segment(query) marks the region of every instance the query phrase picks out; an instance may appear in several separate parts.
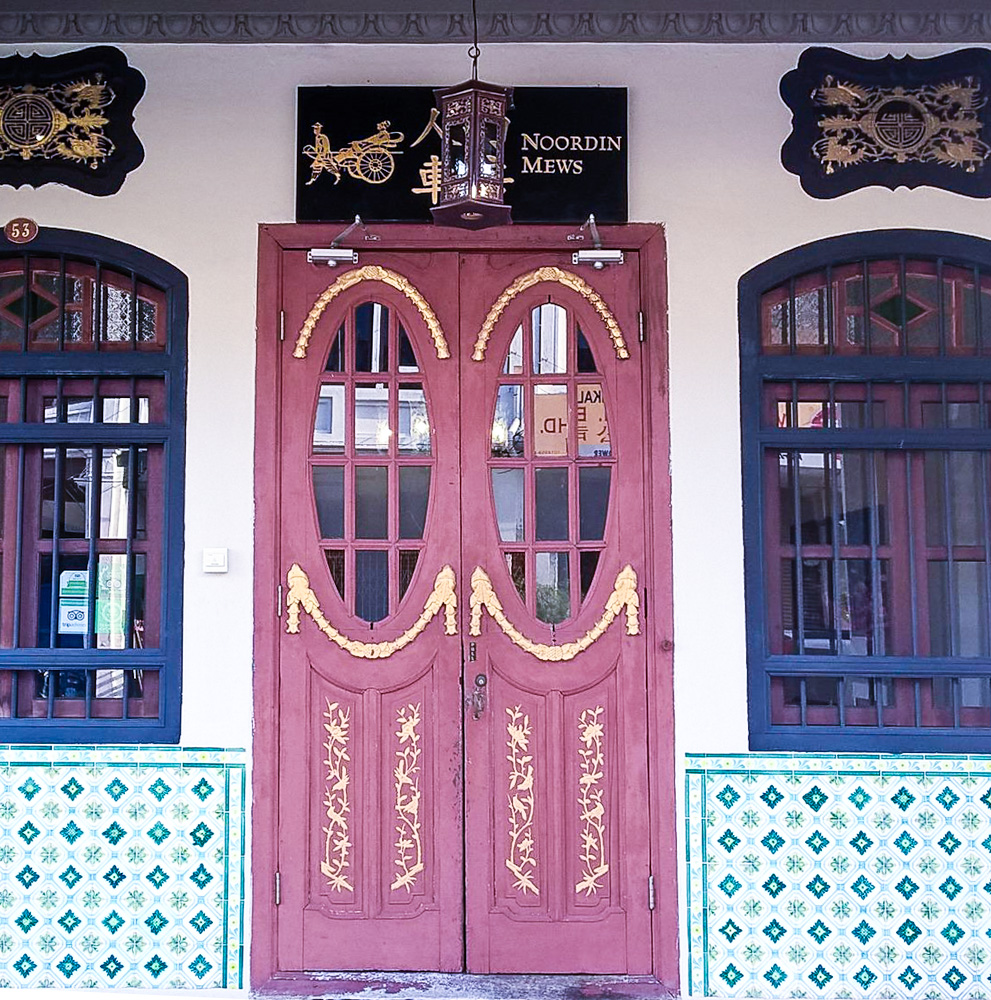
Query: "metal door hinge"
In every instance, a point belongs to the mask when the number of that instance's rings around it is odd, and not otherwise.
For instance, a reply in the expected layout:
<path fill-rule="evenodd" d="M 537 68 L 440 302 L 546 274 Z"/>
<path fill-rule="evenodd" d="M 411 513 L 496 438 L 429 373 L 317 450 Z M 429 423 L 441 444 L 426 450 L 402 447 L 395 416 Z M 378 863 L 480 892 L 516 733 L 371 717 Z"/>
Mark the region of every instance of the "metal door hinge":
<path fill-rule="evenodd" d="M 285 314 L 284 310 L 280 310 L 279 319 L 279 327 L 280 337 L 279 335 L 280 342 L 285 340 Z"/>
<path fill-rule="evenodd" d="M 655 883 L 653 874 L 650 874 L 648 878 L 648 902 L 649 910 L 654 911 L 656 902 L 655 891 Z"/>
<path fill-rule="evenodd" d="M 279 871 L 275 871 L 274 876 L 274 901 L 276 906 L 280 905 L 281 901 L 281 876 Z"/>
<path fill-rule="evenodd" d="M 277 588 L 277 605 L 276 609 L 277 615 L 277 619 L 281 619 L 283 607 L 283 587 L 280 583 Z"/>
<path fill-rule="evenodd" d="M 638 312 L 638 328 L 639 340 L 641 343 L 644 342 L 645 337 L 644 326 L 644 315 L 642 311 Z"/>

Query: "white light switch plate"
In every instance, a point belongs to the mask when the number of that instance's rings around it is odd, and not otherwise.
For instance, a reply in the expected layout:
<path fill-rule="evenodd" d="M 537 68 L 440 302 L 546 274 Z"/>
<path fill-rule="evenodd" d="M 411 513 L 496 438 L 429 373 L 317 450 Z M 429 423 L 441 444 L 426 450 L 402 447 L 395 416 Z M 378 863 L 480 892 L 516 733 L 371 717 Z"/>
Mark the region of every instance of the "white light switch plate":
<path fill-rule="evenodd" d="M 204 573 L 228 573 L 228 548 L 204 548 L 202 565 Z"/>

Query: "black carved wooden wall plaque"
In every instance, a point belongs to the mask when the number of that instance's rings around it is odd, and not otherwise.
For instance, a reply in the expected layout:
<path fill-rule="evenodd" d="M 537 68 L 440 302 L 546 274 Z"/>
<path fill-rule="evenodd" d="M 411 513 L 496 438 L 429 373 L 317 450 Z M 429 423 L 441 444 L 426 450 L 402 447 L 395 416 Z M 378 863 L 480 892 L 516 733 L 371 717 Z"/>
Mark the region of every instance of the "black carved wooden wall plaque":
<path fill-rule="evenodd" d="M 793 113 L 793 130 L 782 147 L 781 160 L 786 169 L 800 177 L 803 189 L 815 198 L 831 198 L 870 185 L 913 188 L 928 185 L 975 197 L 991 197 L 991 50 L 971 48 L 928 59 L 886 57 L 871 61 L 828 48 L 811 48 L 802 53 L 796 68 L 781 78 L 780 94 Z"/>
<path fill-rule="evenodd" d="M 0 59 L 0 184 L 40 186 L 47 183 L 60 183 L 94 195 L 110 195 L 119 190 L 127 174 L 142 162 L 145 152 L 133 129 L 133 110 L 146 89 L 143 74 L 128 65 L 124 53 L 111 46 L 99 46 L 50 57 L 35 54 L 27 57 L 16 55 Z"/>

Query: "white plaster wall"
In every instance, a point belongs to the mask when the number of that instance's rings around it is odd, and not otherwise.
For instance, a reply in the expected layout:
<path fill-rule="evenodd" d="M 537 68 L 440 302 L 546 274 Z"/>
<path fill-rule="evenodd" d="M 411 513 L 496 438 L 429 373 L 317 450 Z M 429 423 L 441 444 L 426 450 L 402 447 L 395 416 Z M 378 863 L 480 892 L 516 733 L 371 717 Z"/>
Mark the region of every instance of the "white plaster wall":
<path fill-rule="evenodd" d="M 677 750 L 734 752 L 747 749 L 740 495 L 736 291 L 738 276 L 765 258 L 812 240 L 849 231 L 887 227 L 937 228 L 991 237 L 991 204 L 933 190 L 866 189 L 829 202 L 812 200 L 780 165 L 779 151 L 791 122 L 777 91 L 780 78 L 797 60 L 801 46 L 586 45 L 486 45 L 480 62 L 482 76 L 517 85 L 623 85 L 630 89 L 630 220 L 666 223 L 669 257 Z M 250 746 L 251 724 L 253 357 L 257 223 L 293 220 L 294 88 L 304 84 L 446 84 L 466 75 L 464 46 L 146 46 L 129 47 L 129 59 L 149 81 L 135 124 L 146 149 L 146 160 L 113 198 L 96 198 L 50 184 L 38 190 L 0 188 L 0 221 L 25 214 L 45 225 L 94 231 L 144 247 L 178 265 L 190 279 L 190 337 L 183 744 Z M 232 567 L 226 576 L 205 575 L 199 570 L 204 546 L 229 546 Z M 861 55 L 883 56 L 880 47 L 852 46 Z M 913 55 L 936 54 L 937 48 L 912 47 Z"/>

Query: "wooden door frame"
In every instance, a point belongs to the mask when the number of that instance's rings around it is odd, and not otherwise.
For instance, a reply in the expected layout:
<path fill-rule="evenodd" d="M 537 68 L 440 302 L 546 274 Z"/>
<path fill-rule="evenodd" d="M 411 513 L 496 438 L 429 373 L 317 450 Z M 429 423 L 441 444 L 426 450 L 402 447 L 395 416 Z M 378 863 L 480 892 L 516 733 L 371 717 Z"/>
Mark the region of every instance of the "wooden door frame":
<path fill-rule="evenodd" d="M 254 710 L 251 881 L 252 904 L 250 975 L 252 989 L 272 988 L 295 975 L 277 970 L 275 880 L 278 857 L 278 717 L 279 681 L 276 669 L 281 628 L 276 588 L 279 577 L 279 427 L 272 415 L 280 411 L 282 252 L 328 246 L 348 223 L 272 225 L 260 225 L 256 328 L 255 479 L 253 686 Z M 640 288 L 644 342 L 644 424 L 649 428 L 644 486 L 648 562 L 645 568 L 645 623 L 648 631 L 648 756 L 650 807 L 650 856 L 658 903 L 651 918 L 655 978 L 666 988 L 677 993 L 679 978 L 679 924 L 674 741 L 671 492 L 669 461 L 667 306 L 665 241 L 661 225 L 642 223 L 598 228 L 606 246 L 640 253 Z M 377 251 L 428 250 L 507 252 L 581 249 L 572 238 L 577 228 L 553 225 L 508 226 L 474 232 L 423 224 L 372 224 L 367 233 L 379 238 L 370 242 L 359 230 L 346 242 L 370 259 Z M 328 268 L 328 285 L 335 273 Z"/>

